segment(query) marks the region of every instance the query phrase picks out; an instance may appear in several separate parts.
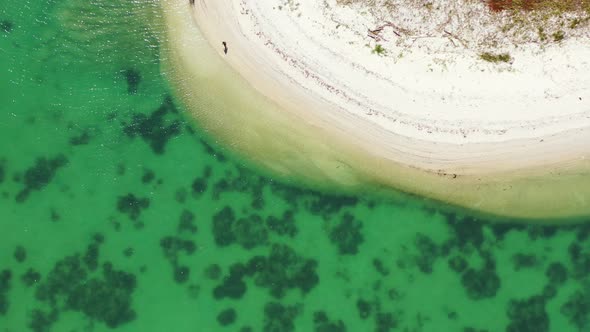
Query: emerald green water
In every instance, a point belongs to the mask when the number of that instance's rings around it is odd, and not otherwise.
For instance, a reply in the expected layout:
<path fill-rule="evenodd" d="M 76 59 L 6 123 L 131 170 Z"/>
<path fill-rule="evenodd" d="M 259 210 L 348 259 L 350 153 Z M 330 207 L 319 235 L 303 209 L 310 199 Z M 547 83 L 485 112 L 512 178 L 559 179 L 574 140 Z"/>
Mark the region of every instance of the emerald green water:
<path fill-rule="evenodd" d="M 448 212 L 414 198 L 391 202 L 372 197 L 354 197 L 316 192 L 274 180 L 247 168 L 241 161 L 226 156 L 183 115 L 182 105 L 175 102 L 159 68 L 158 41 L 150 27 L 157 26 L 157 11 L 145 3 L 66 0 L 40 2 L 5 0 L 0 12 L 0 313 L 0 331 L 245 331 L 490 331 L 590 331 L 590 225 L 553 227 L 494 224 L 459 213 Z"/>

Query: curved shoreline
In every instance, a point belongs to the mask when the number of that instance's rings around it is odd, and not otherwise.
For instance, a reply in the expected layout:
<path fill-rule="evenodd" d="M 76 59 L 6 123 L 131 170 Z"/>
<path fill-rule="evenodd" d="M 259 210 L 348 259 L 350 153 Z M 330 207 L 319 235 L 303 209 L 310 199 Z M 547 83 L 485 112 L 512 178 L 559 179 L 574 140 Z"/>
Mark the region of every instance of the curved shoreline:
<path fill-rule="evenodd" d="M 249 46 L 240 29 L 227 22 L 234 22 L 230 15 L 237 15 L 220 2 L 197 0 L 193 9 L 188 2 L 176 0 L 162 0 L 168 31 L 169 47 L 166 51 L 171 83 L 177 87 L 180 96 L 203 127 L 226 144 L 276 173 L 303 179 L 310 183 L 351 188 L 363 187 L 367 182 L 379 186 L 392 187 L 484 212 L 520 218 L 564 218 L 590 214 L 590 162 L 584 158 L 589 149 L 590 127 L 573 128 L 568 131 L 531 138 L 518 138 L 504 142 L 477 142 L 456 144 L 400 135 L 349 112 L 345 112 L 325 99 L 313 97 L 295 81 L 286 79 L 265 54 Z M 224 56 L 222 47 L 212 48 L 216 40 L 228 40 L 230 56 Z"/>

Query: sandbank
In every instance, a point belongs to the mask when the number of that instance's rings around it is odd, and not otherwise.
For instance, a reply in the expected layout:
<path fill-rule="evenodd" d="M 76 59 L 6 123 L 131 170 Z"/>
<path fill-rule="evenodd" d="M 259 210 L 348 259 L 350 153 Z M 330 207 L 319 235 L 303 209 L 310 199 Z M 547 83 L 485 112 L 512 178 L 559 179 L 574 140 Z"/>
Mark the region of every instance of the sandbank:
<path fill-rule="evenodd" d="M 483 212 L 507 217 L 544 222 L 590 215 L 590 124 L 590 44 L 579 38 L 542 49 L 521 46 L 510 50 L 514 63 L 497 65 L 483 62 L 469 49 L 458 47 L 445 36 L 431 36 L 414 42 L 415 47 L 401 46 L 406 55 L 393 57 L 378 56 L 363 44 L 365 38 L 351 29 L 339 32 L 339 26 L 357 24 L 371 26 L 343 8 L 338 16 L 326 16 L 326 5 L 333 6 L 330 1 L 304 0 L 293 10 L 278 9 L 279 1 L 229 1 L 195 0 L 194 5 L 182 0 L 161 0 L 168 32 L 162 57 L 169 80 L 197 122 L 222 143 L 277 175 L 298 179 L 310 185 L 351 190 L 387 191 L 391 188 Z M 228 44 L 228 53 L 224 55 L 222 41 Z M 399 51 L 392 45 L 387 52 Z"/>

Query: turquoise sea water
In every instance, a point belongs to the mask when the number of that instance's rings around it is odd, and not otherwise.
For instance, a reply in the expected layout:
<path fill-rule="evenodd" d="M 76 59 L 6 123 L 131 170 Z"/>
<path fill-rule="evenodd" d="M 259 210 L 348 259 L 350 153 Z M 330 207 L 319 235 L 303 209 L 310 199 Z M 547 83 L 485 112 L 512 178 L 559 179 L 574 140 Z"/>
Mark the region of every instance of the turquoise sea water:
<path fill-rule="evenodd" d="M 322 193 L 279 182 L 247 168 L 241 161 L 227 156 L 186 117 L 160 73 L 158 39 L 151 29 L 158 24 L 155 6 L 133 2 L 62 0 L 40 2 L 4 0 L 0 13 L 0 332 L 41 331 L 286 331 L 425 331 L 511 331 L 590 331 L 590 225 L 555 227 L 489 223 L 459 212 L 448 212 L 414 198 L 396 201 Z"/>

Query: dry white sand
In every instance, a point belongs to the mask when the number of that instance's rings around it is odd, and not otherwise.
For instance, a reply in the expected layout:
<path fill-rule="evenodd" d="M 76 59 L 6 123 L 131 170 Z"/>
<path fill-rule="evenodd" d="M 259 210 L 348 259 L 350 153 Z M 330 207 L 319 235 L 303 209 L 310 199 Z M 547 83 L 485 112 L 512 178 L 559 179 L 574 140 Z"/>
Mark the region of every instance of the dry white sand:
<path fill-rule="evenodd" d="M 339 184 L 358 185 L 363 179 L 487 212 L 520 217 L 568 217 L 590 212 L 590 161 L 586 159 L 590 151 L 590 41 L 581 31 L 559 43 L 540 44 L 533 36 L 522 33 L 502 45 L 490 37 L 490 22 L 507 22 L 505 17 L 490 16 L 481 2 L 470 2 L 449 19 L 435 13 L 427 20 L 412 15 L 412 11 L 397 10 L 395 22 L 358 6 L 337 6 L 334 0 L 264 1 L 230 0 L 226 1 L 198 0 L 191 6 L 187 0 L 162 0 L 166 13 L 170 39 L 169 60 L 172 74 L 183 98 L 205 127 L 218 134 L 232 132 L 234 139 L 225 139 L 246 154 L 279 173 L 307 176 L 314 180 L 324 176 Z M 510 63 L 494 64 L 481 60 L 478 55 L 487 50 L 510 53 Z M 318 171 L 294 171 L 303 163 L 314 164 Z M 366 33 L 387 24 L 376 41 Z M 371 52 L 377 42 L 385 47 L 384 56 Z M 218 109 L 231 107 L 243 109 L 224 115 Z M 484 25 L 478 26 L 465 21 L 468 16 Z M 217 94 L 208 101 L 203 100 L 202 93 Z M 223 53 L 222 40 L 228 44 L 228 54 Z M 238 123 L 228 124 L 233 116 Z"/>

